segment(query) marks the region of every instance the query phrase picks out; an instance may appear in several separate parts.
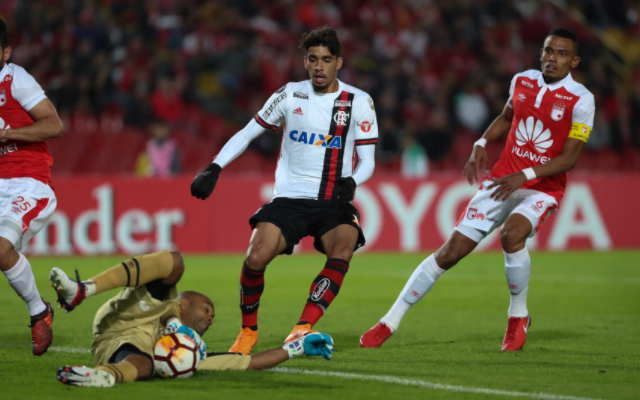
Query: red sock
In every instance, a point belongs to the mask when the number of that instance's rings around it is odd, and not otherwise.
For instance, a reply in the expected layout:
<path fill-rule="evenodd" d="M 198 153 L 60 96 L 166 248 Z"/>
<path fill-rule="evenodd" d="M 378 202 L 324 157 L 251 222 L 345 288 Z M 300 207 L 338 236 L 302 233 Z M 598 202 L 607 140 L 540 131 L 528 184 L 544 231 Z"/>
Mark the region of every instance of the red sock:
<path fill-rule="evenodd" d="M 264 271 L 258 271 L 250 269 L 244 261 L 240 279 L 240 307 L 242 314 L 242 328 L 249 327 L 253 330 L 257 330 L 257 313 L 260 301 L 260 298 L 264 289 Z"/>
<path fill-rule="evenodd" d="M 346 273 L 349 267 L 349 261 L 338 259 L 328 259 L 324 268 L 311 284 L 309 296 L 299 321 L 298 325 L 309 323 L 313 326 L 322 316 L 335 297 L 337 296 Z"/>

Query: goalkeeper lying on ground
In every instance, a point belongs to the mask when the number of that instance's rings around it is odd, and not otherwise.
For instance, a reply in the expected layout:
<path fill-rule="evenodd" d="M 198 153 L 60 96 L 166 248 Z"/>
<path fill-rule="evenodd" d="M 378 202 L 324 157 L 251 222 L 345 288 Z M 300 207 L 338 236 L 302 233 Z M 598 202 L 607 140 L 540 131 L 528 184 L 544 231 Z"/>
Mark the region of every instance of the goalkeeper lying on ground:
<path fill-rule="evenodd" d="M 57 378 L 63 383 L 80 386 L 109 387 L 114 384 L 147 379 L 153 375 L 153 345 L 164 333 L 179 332 L 188 335 L 200 347 L 201 360 L 198 370 L 240 370 L 269 368 L 293 357 L 304 354 L 324 357 L 329 360 L 333 351 L 333 341 L 328 334 L 313 333 L 289 343 L 282 347 L 251 355 L 227 353 L 207 353 L 205 344 L 201 338 L 211 325 L 215 316 L 214 304 L 207 296 L 193 291 L 185 291 L 178 294 L 175 288 L 185 269 L 181 253 L 173 251 L 163 251 L 130 259 L 86 281 L 81 281 L 76 270 L 76 281 L 72 280 L 58 267 L 53 268 L 49 278 L 57 292 L 60 305 L 69 313 L 87 297 L 115 288 L 124 287 L 118 294 L 102 305 L 96 314 L 93 326 L 93 341 L 91 349 L 95 362 L 95 368 L 80 366 L 64 366 L 59 368 Z"/>

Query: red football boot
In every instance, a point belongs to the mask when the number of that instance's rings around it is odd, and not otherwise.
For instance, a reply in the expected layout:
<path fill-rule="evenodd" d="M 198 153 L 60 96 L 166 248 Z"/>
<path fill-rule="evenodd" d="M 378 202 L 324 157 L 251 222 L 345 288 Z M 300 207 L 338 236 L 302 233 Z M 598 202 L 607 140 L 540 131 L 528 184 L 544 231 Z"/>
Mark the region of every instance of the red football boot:
<path fill-rule="evenodd" d="M 502 351 L 516 351 L 521 350 L 525 343 L 527 331 L 531 324 L 531 316 L 521 318 L 519 317 L 509 317 L 507 328 L 502 346 Z"/>
<path fill-rule="evenodd" d="M 372 328 L 363 335 L 360 339 L 360 343 L 361 347 L 368 348 L 377 348 L 381 346 L 393 333 L 390 327 L 386 324 L 382 322 L 379 322 Z"/>
<path fill-rule="evenodd" d="M 54 315 L 54 311 L 50 303 L 44 301 L 46 308 L 42 313 L 31 317 L 31 322 L 29 326 L 32 332 L 32 350 L 34 355 L 39 356 L 45 353 L 48 349 L 52 342 L 53 335 L 52 330 L 52 323 Z"/>

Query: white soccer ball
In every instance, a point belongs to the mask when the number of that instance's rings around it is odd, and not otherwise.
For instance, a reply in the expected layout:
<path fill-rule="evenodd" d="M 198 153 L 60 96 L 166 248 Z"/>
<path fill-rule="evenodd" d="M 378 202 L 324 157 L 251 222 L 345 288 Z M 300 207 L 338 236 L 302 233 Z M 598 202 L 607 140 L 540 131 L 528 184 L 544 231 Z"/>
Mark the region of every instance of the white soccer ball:
<path fill-rule="evenodd" d="M 199 347 L 187 335 L 180 333 L 173 333 L 162 336 L 157 342 L 154 347 L 154 364 L 157 375 L 163 378 L 187 378 L 194 375 L 200 362 Z"/>

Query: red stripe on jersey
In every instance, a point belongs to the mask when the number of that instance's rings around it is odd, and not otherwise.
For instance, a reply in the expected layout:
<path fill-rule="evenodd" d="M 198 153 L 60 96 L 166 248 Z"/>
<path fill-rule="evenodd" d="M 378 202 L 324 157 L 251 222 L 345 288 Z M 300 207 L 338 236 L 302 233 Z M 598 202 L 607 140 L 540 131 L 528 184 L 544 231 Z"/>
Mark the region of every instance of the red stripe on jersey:
<path fill-rule="evenodd" d="M 355 142 L 356 146 L 360 145 L 377 144 L 378 139 L 376 138 L 374 139 L 368 139 L 356 140 Z"/>
<path fill-rule="evenodd" d="M 274 130 L 276 130 L 278 127 L 274 125 L 269 124 L 265 121 L 257 114 L 254 117 L 255 120 L 263 127 L 267 129 Z"/>
<path fill-rule="evenodd" d="M 32 220 L 37 217 L 40 212 L 47 206 L 49 202 L 49 198 L 43 198 L 38 200 L 35 207 L 31 210 L 25 214 L 22 220 L 22 224 L 23 234 L 27 231 Z"/>
<path fill-rule="evenodd" d="M 336 178 L 337 168 L 339 153 L 339 149 L 335 148 L 331 148 L 331 158 L 329 174 L 326 190 L 325 194 L 324 199 L 331 199 Z M 332 140 L 335 140 L 336 137 L 341 137 L 345 126 L 343 125 L 337 125 L 336 130 L 335 137 Z M 346 102 L 350 93 L 343 91 L 340 98 L 341 101 Z M 344 105 L 339 108 L 339 111 L 345 111 L 347 105 Z"/>

